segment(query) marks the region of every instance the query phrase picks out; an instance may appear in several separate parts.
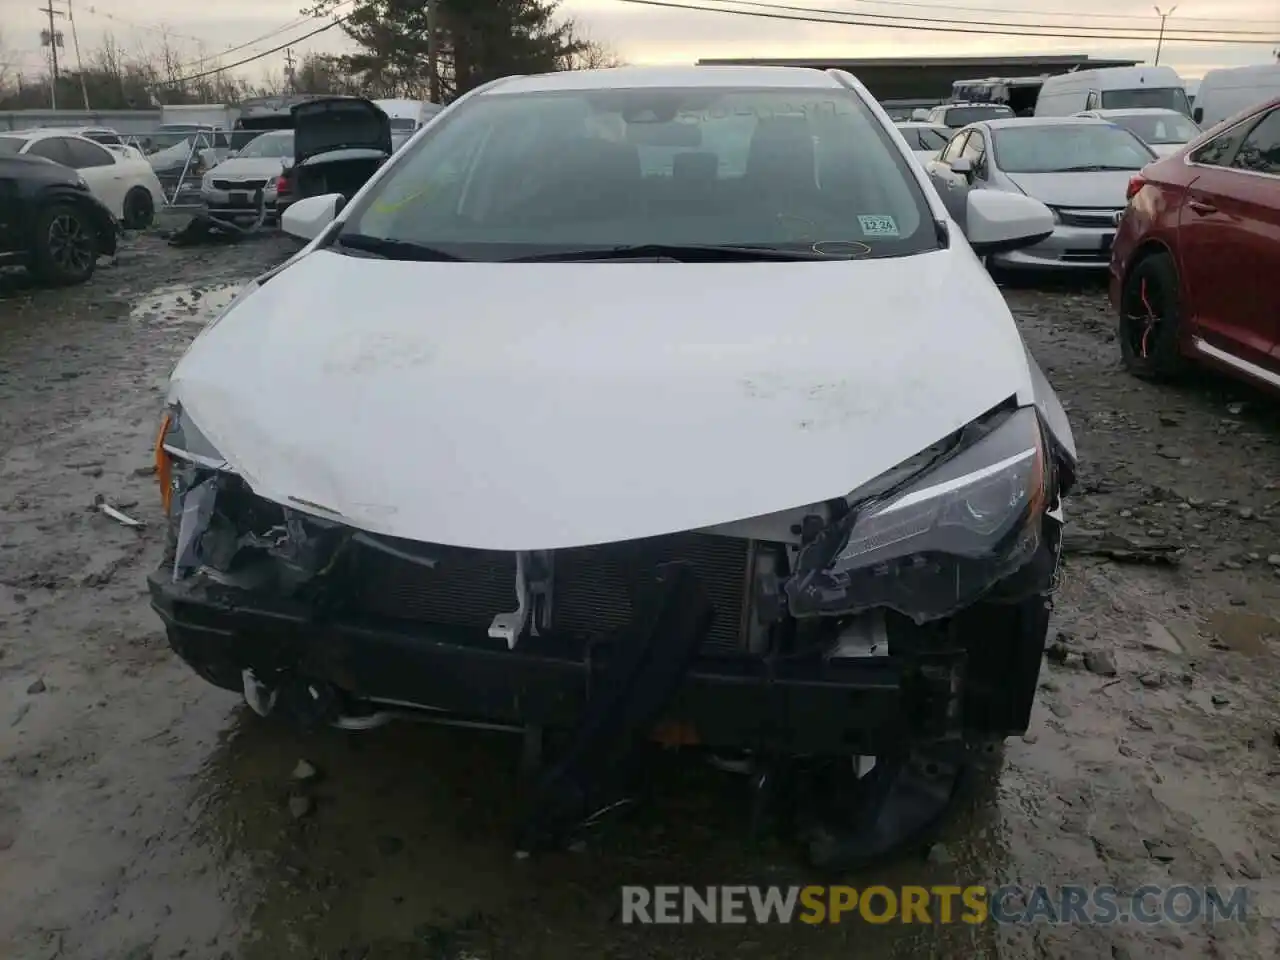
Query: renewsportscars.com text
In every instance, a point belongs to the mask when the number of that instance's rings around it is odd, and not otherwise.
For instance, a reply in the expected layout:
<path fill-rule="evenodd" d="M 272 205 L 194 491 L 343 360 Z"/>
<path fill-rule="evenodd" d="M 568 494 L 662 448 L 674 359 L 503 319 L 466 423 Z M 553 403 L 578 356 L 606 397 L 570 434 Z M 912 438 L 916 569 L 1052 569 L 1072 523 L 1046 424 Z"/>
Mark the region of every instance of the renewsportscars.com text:
<path fill-rule="evenodd" d="M 625 924 L 786 924 L 796 922 L 815 925 L 847 922 L 921 924 L 1038 923 L 1096 925 L 1123 923 L 1143 924 L 1244 921 L 1248 904 L 1247 887 L 1144 886 L 1124 892 L 1113 886 L 1064 885 L 1060 887 L 984 886 L 820 886 L 793 887 L 730 885 L 706 887 L 678 886 L 623 886 L 621 920 Z"/>

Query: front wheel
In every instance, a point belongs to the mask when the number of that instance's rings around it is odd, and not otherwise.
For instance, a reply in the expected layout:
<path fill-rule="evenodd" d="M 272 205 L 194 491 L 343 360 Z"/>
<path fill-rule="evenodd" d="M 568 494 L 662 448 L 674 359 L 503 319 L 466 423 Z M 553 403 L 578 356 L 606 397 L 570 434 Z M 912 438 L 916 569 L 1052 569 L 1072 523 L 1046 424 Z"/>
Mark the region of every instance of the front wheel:
<path fill-rule="evenodd" d="M 37 219 L 31 253 L 31 270 L 40 280 L 57 285 L 68 285 L 86 282 L 93 274 L 99 252 L 99 240 L 95 226 L 85 212 L 70 204 L 55 204 L 43 211 Z"/>
<path fill-rule="evenodd" d="M 1146 257 L 1133 268 L 1123 285 L 1120 306 L 1119 334 L 1123 364 L 1132 375 L 1151 380 L 1169 380 L 1181 373 L 1185 363 L 1180 350 L 1179 342 L 1182 319 L 1179 280 L 1176 266 L 1170 253 L 1161 252 Z"/>

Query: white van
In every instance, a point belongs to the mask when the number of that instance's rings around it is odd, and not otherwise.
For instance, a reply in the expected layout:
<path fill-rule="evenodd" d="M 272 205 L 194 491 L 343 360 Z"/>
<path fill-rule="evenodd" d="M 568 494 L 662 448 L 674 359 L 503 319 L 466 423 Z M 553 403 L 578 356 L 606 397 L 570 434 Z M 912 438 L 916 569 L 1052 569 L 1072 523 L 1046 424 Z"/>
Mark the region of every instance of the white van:
<path fill-rule="evenodd" d="M 1193 118 L 1204 130 L 1242 111 L 1280 95 L 1280 62 L 1235 68 L 1210 70 L 1202 79 L 1195 104 Z"/>
<path fill-rule="evenodd" d="M 442 106 L 428 101 L 405 99 L 381 99 L 372 101 L 390 118 L 394 146 L 398 147 L 429 119 L 442 110 Z"/>
<path fill-rule="evenodd" d="M 1142 66 L 1080 70 L 1048 77 L 1040 89 L 1035 108 L 1035 116 L 1071 116 L 1086 110 L 1125 108 L 1162 108 L 1175 110 L 1189 117 L 1192 113 L 1183 81 L 1173 68 L 1158 66 Z"/>

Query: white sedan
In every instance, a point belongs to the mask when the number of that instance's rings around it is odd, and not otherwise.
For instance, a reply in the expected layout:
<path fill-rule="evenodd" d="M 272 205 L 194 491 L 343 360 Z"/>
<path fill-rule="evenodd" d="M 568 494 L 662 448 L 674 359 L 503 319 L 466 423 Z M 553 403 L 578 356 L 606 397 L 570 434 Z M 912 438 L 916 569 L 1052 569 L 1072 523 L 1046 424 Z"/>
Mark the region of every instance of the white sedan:
<path fill-rule="evenodd" d="M 786 751 L 873 770 L 880 803 L 844 835 L 809 850 L 818 863 L 851 862 L 909 840 L 945 808 L 970 746 L 1025 732 L 1035 694 L 1060 540 L 1058 502 L 1074 476 L 1075 450 L 1066 416 L 977 256 L 1037 243 L 1054 232 L 1051 211 L 1025 194 L 970 190 L 961 228 L 866 89 L 846 72 L 776 67 L 630 67 L 503 78 L 458 98 L 359 188 L 296 200 L 282 217 L 284 229 L 310 245 L 247 288 L 197 337 L 172 374 L 155 462 L 171 545 L 149 588 L 175 651 L 209 682 L 241 693 L 256 713 L 295 710 L 303 721 L 366 729 L 394 716 L 577 731 L 521 828 L 521 850 L 561 838 L 611 790 L 587 761 L 644 739 L 660 714 L 721 749 L 753 749 L 764 731 Z M 344 126 L 345 146 L 371 141 L 380 127 L 372 114 Z"/>
<path fill-rule="evenodd" d="M 75 169 L 82 176 L 92 193 L 129 229 L 143 229 L 152 223 L 156 208 L 165 202 L 163 189 L 149 162 L 133 153 L 125 154 L 114 152 L 85 137 L 56 130 L 33 130 L 0 134 L 0 154 L 17 154 L 42 157 Z"/>
<path fill-rule="evenodd" d="M 1098 109 L 1081 112 L 1078 116 L 1102 119 L 1124 128 L 1145 142 L 1159 156 L 1169 156 L 1202 132 L 1195 122 L 1178 111 L 1162 108 L 1113 108 L 1109 109 Z"/>

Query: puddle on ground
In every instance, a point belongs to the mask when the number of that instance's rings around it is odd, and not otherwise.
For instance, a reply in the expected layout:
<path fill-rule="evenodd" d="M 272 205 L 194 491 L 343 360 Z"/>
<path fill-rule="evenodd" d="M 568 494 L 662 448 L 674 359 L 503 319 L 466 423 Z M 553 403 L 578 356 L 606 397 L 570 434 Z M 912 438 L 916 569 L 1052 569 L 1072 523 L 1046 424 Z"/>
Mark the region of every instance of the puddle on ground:
<path fill-rule="evenodd" d="M 1280 639 L 1280 621 L 1264 615 L 1241 611 L 1219 610 L 1209 616 L 1208 623 L 1220 644 L 1231 650 L 1251 656 L 1261 656 L 1269 653 L 1268 642 Z"/>
<path fill-rule="evenodd" d="M 204 325 L 232 302 L 244 285 L 239 283 L 225 283 L 206 286 L 180 284 L 157 288 L 138 301 L 130 312 L 130 319 L 139 322 L 164 326 L 193 325 Z"/>

